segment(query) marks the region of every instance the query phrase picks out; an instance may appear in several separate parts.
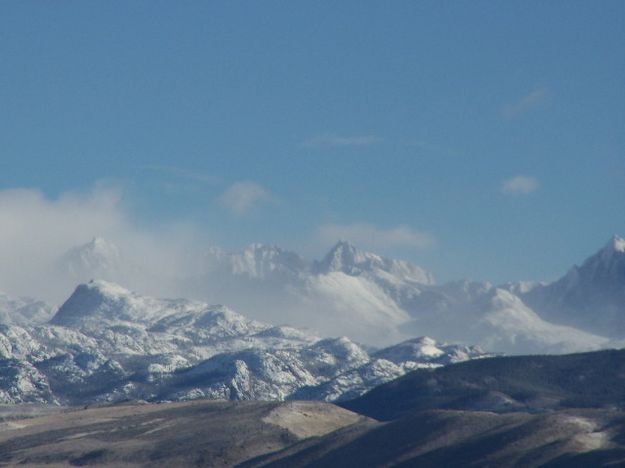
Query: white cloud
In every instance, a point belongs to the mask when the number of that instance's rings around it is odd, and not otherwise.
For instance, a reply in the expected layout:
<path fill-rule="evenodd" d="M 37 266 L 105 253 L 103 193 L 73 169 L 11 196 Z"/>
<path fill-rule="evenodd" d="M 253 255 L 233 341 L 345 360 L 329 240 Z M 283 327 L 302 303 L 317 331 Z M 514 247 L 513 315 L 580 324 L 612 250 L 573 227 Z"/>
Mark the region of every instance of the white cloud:
<path fill-rule="evenodd" d="M 344 136 L 333 134 L 322 134 L 307 140 L 301 144 L 305 147 L 311 148 L 324 147 L 338 147 L 361 146 L 369 146 L 379 143 L 383 140 L 375 135 L 356 135 Z"/>
<path fill-rule="evenodd" d="M 270 202 L 275 201 L 275 197 L 263 187 L 256 183 L 249 181 L 241 181 L 233 184 L 220 195 L 218 199 L 219 204 L 238 215 L 243 215 L 259 205 Z"/>
<path fill-rule="evenodd" d="M 333 243 L 339 240 L 346 240 L 366 248 L 382 250 L 397 247 L 405 247 L 419 249 L 427 248 L 434 244 L 434 238 L 430 235 L 420 231 L 416 231 L 405 225 L 400 225 L 396 227 L 387 229 L 383 229 L 370 224 L 358 223 L 354 224 L 327 224 L 319 227 L 317 231 L 317 236 L 323 243 Z"/>
<path fill-rule="evenodd" d="M 59 259 L 71 248 L 86 243 L 96 236 L 104 238 L 118 246 L 127 262 L 127 270 L 121 273 L 127 281 L 126 286 L 152 294 L 175 294 L 175 278 L 183 275 L 192 266 L 187 259 L 197 257 L 197 253 L 189 253 L 189 245 L 201 245 L 194 229 L 187 225 L 177 224 L 162 225 L 151 231 L 138 226 L 133 217 L 123 206 L 123 191 L 118 187 L 100 185 L 88 192 L 67 192 L 55 198 L 49 198 L 37 190 L 29 189 L 0 190 L 0 289 L 13 295 L 33 296 L 57 303 L 67 298 L 78 280 L 59 266 Z M 159 277 L 144 272 L 159 272 Z M 139 274 L 135 267 L 140 267 L 143 273 Z M 81 278 L 81 282 L 91 278 Z"/>
<path fill-rule="evenodd" d="M 537 107 L 544 102 L 548 95 L 547 89 L 543 87 L 535 89 L 515 102 L 511 104 L 504 106 L 501 111 L 502 116 L 507 119 L 510 119 L 529 111 Z"/>
<path fill-rule="evenodd" d="M 526 195 L 533 192 L 538 188 L 539 184 L 538 180 L 534 177 L 522 175 L 517 175 L 517 176 L 504 180 L 501 185 L 501 192 L 505 194 L 518 195 Z"/>

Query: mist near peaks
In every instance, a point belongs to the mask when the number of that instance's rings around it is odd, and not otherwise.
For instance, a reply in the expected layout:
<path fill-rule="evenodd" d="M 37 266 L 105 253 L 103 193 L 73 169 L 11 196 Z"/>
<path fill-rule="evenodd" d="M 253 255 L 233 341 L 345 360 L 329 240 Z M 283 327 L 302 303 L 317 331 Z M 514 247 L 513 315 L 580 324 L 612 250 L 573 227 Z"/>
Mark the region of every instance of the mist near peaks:
<path fill-rule="evenodd" d="M 69 296 L 77 284 L 92 279 L 94 275 L 101 275 L 103 279 L 119 282 L 144 294 L 167 295 L 176 293 L 176 284 L 193 270 L 201 251 L 198 231 L 187 225 L 165 225 L 154 231 L 149 231 L 138 226 L 122 203 L 122 192 L 119 188 L 98 187 L 86 193 L 70 192 L 52 200 L 35 189 L 14 189 L 0 191 L 0 290 L 15 296 L 27 296 L 45 300 L 53 304 L 60 304 Z"/>
<path fill-rule="evenodd" d="M 54 306 L 60 306 L 72 293 L 78 284 L 97 279 L 111 281 L 140 294 L 164 298 L 185 298 L 215 304 L 223 304 L 251 318 L 273 324 L 297 326 L 325 336 L 349 335 L 371 343 L 393 343 L 403 336 L 386 320 L 389 308 L 399 317 L 403 313 L 393 304 L 380 303 L 381 294 L 372 294 L 357 281 L 342 277 L 345 283 L 336 283 L 332 276 L 317 279 L 312 273 L 314 264 L 293 253 L 257 244 L 237 254 L 228 254 L 211 245 L 190 225 L 163 225 L 151 230 L 140 227 L 125 208 L 121 190 L 114 187 L 97 187 L 88 192 L 70 192 L 53 199 L 34 189 L 0 190 L 0 291 L 15 297 L 30 297 L 43 300 Z M 354 290 L 341 292 L 347 286 Z"/>

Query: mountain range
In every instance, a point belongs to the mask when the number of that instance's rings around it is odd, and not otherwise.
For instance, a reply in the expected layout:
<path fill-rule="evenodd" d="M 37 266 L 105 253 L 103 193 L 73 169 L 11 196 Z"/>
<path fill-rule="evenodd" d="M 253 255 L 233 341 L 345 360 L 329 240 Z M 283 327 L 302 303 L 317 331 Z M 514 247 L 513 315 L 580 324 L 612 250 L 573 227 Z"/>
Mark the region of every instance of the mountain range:
<path fill-rule="evenodd" d="M 438 344 L 430 338 L 415 339 L 375 352 L 345 337 L 323 339 L 308 332 L 286 326 L 274 326 L 246 318 L 226 307 L 181 299 L 169 300 L 143 296 L 112 283 L 100 280 L 80 285 L 47 323 L 32 326 L 0 325 L 0 403 L 48 403 L 73 405 L 101 401 L 118 401 L 127 399 L 157 401 L 185 400 L 201 398 L 243 400 L 249 399 L 280 400 L 292 398 L 303 388 L 317 400 L 338 400 L 359 395 L 379 384 L 421 367 L 437 367 L 448 363 L 489 355 L 477 347 Z"/>
<path fill-rule="evenodd" d="M 622 466 L 625 462 L 625 420 L 623 393 L 625 350 L 608 350 L 581 354 L 550 356 L 513 356 L 478 359 L 436 368 L 422 368 L 378 387 L 363 396 L 337 405 L 311 401 L 268 402 L 264 401 L 200 401 L 151 404 L 135 401 L 68 409 L 33 405 L 0 406 L 0 463 L 13 466 L 230 466 L 253 467 L 337 467 L 385 466 L 454 467 L 477 466 L 517 467 Z"/>
<path fill-rule="evenodd" d="M 93 278 L 100 278 L 153 294 L 167 293 L 211 303 L 225 304 L 253 319 L 308 329 L 321 336 L 345 335 L 359 342 L 377 346 L 386 346 L 417 336 L 431 336 L 442 341 L 479 345 L 485 349 L 512 354 L 527 353 L 561 353 L 619 346 L 625 335 L 625 264 L 625 240 L 614 235 L 604 247 L 557 280 L 550 283 L 529 281 L 497 285 L 467 280 L 436 284 L 433 276 L 424 269 L 405 261 L 388 259 L 356 248 L 348 242 L 340 241 L 319 261 L 310 261 L 293 252 L 262 244 L 253 244 L 238 252 L 228 253 L 216 248 L 207 249 L 204 256 L 195 260 L 183 277 L 161 281 L 156 280 L 160 273 L 126 261 L 122 251 L 106 240 L 97 238 L 60 256 L 59 271 L 70 272 L 75 282 L 86 282 Z M 155 292 L 144 285 L 166 283 L 171 286 Z"/>
<path fill-rule="evenodd" d="M 187 299 L 163 299 L 130 290 L 114 281 L 148 284 L 150 278 L 162 279 L 157 270 L 144 274 L 141 264 L 128 265 L 122 250 L 100 238 L 60 255 L 56 268 L 81 283 L 59 308 L 36 299 L 0 294 L 0 407 L 0 446 L 0 463 L 41 465 L 58 463 L 168 466 L 173 463 L 222 466 L 352 466 L 375 465 L 436 466 L 594 466 L 625 463 L 622 349 L 563 355 L 542 355 L 624 346 L 625 241 L 615 236 L 601 249 L 553 283 L 519 282 L 496 286 L 486 282 L 459 281 L 437 285 L 429 272 L 409 263 L 358 250 L 347 242 L 338 242 L 322 260 L 310 262 L 291 252 L 257 243 L 236 254 L 210 249 L 180 282 L 190 297 L 222 299 L 228 306 Z M 88 275 L 107 278 L 83 281 Z M 230 308 L 245 308 L 246 316 Z M 501 357 L 501 353 L 530 355 Z"/>
<path fill-rule="evenodd" d="M 3 370 L 0 385 L 1 402 L 46 402 L 70 404 L 131 399 L 162 401 L 202 398 L 250 399 L 316 399 L 336 402 L 361 395 L 372 388 L 420 367 L 435 367 L 497 353 L 562 353 L 622 346 L 624 335 L 620 330 L 625 304 L 625 241 L 615 236 L 603 248 L 554 283 L 525 282 L 495 286 L 486 282 L 459 281 L 437 285 L 430 273 L 405 261 L 393 260 L 359 250 L 347 242 L 338 242 L 321 261 L 310 262 L 292 252 L 256 243 L 236 254 L 211 248 L 190 277 L 181 280 L 197 297 L 218 298 L 229 306 L 213 305 L 203 300 L 159 299 L 132 291 L 110 281 L 96 280 L 80 284 L 66 302 L 57 309 L 35 299 L 0 296 L 0 364 Z M 139 265 L 125 265 L 123 251 L 101 238 L 60 255 L 58 266 L 81 280 L 83 275 L 101 274 L 109 279 L 132 278 L 131 272 L 142 272 Z"/>

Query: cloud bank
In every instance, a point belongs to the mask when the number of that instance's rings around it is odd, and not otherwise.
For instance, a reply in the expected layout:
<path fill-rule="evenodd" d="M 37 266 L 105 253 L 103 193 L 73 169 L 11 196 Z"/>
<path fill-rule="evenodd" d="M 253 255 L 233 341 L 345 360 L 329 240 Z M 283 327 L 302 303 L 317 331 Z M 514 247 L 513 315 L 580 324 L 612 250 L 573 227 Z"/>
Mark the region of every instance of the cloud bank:
<path fill-rule="evenodd" d="M 84 244 L 96 236 L 101 236 L 118 246 L 128 265 L 119 274 L 128 279 L 128 286 L 146 293 L 161 295 L 175 293 L 173 278 L 182 276 L 194 265 L 188 260 L 197 257 L 197 253 L 189 252 L 190 246 L 202 244 L 194 241 L 199 236 L 191 227 L 180 224 L 163 226 L 153 232 L 139 227 L 123 206 L 123 192 L 119 188 L 100 185 L 87 193 L 79 192 L 66 193 L 56 198 L 48 198 L 39 191 L 32 189 L 0 190 L 0 289 L 13 295 L 33 296 L 55 303 L 65 300 L 79 281 L 85 281 L 90 278 L 75 278 L 59 264 L 60 259 L 72 248 Z M 159 272 L 158 278 L 136 274 L 133 270 L 141 265 L 142 271 Z"/>

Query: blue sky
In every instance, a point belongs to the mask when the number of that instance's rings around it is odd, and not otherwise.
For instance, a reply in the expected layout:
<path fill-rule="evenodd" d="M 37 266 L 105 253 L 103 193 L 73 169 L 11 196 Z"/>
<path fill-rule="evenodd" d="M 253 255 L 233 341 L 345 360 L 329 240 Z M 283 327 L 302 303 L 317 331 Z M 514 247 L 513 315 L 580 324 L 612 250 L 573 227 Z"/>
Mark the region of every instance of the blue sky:
<path fill-rule="evenodd" d="M 600 247 L 614 232 L 625 236 L 625 7 L 624 1 L 476 2 L 156 2 L 14 2 L 0 4 L 0 191 L 17 188 L 37 189 L 53 202 L 69 192 L 89 194 L 104 184 L 122 190 L 121 209 L 141 228 L 157 230 L 176 223 L 192 224 L 208 241 L 233 250 L 255 240 L 276 244 L 316 257 L 337 237 L 350 237 L 359 246 L 417 262 L 443 280 L 466 277 L 496 281 L 553 278 Z"/>

